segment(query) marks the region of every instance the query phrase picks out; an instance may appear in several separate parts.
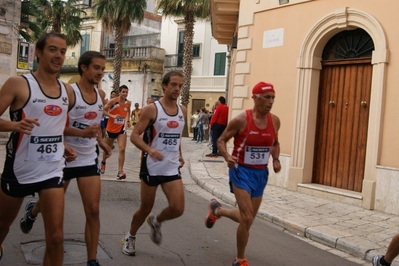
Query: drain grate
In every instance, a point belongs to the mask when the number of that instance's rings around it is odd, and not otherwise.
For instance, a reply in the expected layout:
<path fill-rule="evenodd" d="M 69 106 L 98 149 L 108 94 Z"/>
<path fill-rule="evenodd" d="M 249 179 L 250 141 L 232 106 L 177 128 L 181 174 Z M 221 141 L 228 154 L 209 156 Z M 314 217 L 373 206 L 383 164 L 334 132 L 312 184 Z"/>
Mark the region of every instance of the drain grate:
<path fill-rule="evenodd" d="M 64 240 L 64 265 L 72 264 L 87 263 L 87 254 L 85 242 L 79 240 L 73 239 Z M 24 256 L 25 260 L 28 264 L 39 265 L 43 265 L 43 259 L 45 252 L 46 245 L 44 240 L 40 240 L 42 241 L 38 241 L 23 243 L 21 245 L 21 249 Z M 110 259 L 106 252 L 98 244 L 97 255 L 97 259 Z"/>

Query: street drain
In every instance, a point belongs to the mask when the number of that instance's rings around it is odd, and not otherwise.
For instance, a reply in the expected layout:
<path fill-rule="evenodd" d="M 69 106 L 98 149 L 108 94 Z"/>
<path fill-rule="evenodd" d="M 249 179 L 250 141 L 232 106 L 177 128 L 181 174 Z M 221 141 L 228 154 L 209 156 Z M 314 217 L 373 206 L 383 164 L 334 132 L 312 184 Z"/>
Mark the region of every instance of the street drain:
<path fill-rule="evenodd" d="M 87 262 L 87 254 L 85 242 L 83 241 L 73 239 L 64 240 L 64 265 L 78 264 Z M 43 264 L 43 258 L 45 253 L 45 249 L 46 245 L 44 240 L 40 240 L 42 241 L 38 241 L 23 243 L 21 245 L 21 249 L 24 256 L 25 260 L 28 264 L 39 265 Z M 106 259 L 110 259 L 106 252 L 98 244 L 97 255 L 98 260 Z"/>

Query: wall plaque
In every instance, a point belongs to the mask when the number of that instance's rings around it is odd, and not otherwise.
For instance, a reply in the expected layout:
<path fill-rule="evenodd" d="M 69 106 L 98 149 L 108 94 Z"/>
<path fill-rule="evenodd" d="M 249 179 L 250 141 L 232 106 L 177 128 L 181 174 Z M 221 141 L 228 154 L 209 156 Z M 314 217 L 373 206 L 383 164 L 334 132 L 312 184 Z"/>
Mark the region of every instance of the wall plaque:
<path fill-rule="evenodd" d="M 8 43 L 0 43 L 0 53 L 9 54 L 13 53 L 12 52 L 12 45 Z"/>

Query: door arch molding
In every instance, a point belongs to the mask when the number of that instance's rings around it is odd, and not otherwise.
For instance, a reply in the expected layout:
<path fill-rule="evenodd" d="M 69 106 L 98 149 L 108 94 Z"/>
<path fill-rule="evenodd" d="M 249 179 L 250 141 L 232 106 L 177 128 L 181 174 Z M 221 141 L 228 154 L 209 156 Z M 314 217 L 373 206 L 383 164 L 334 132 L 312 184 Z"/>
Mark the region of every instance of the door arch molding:
<path fill-rule="evenodd" d="M 374 209 L 376 167 L 378 160 L 380 143 L 382 106 L 385 92 L 386 69 L 389 55 L 385 33 L 379 22 L 371 15 L 361 10 L 347 7 L 343 7 L 327 15 L 317 22 L 304 39 L 297 62 L 298 69 L 293 139 L 291 155 L 291 163 L 289 169 L 289 179 L 287 189 L 296 190 L 299 183 L 311 183 L 312 177 L 315 133 L 317 110 L 317 104 L 321 64 L 321 58 L 323 50 L 328 40 L 340 31 L 358 28 L 362 28 L 372 37 L 375 47 L 372 56 L 373 73 L 372 78 L 369 123 L 363 189 L 361 194 L 363 208 Z"/>

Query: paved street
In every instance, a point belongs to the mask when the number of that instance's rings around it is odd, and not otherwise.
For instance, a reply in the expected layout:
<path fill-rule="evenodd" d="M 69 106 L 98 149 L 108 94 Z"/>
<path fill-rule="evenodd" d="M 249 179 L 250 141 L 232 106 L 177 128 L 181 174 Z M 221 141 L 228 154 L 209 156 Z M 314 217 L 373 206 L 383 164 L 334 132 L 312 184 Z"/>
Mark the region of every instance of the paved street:
<path fill-rule="evenodd" d="M 186 210 L 182 218 L 164 225 L 166 239 L 175 237 L 169 232 L 180 229 L 175 243 L 165 241 L 160 250 L 148 240 L 148 228 L 145 224 L 139 234 L 145 234 L 144 241 L 136 246 L 141 255 L 131 259 L 121 253 L 118 243 L 128 228 L 132 214 L 137 207 L 139 201 L 138 168 L 139 152 L 129 141 L 127 146 L 125 170 L 128 174 L 126 181 L 116 181 L 117 147 L 107 164 L 106 173 L 102 176 L 103 184 L 101 207 L 101 219 L 102 223 L 99 254 L 103 256 L 102 265 L 131 265 L 132 261 L 145 263 L 151 265 L 145 258 L 155 258 L 159 255 L 163 258 L 167 249 L 168 257 L 175 244 L 187 252 L 186 256 L 192 256 L 193 261 L 181 257 L 182 265 L 229 265 L 228 263 L 220 264 L 199 263 L 199 251 L 185 250 L 184 248 L 193 249 L 191 245 L 186 246 L 180 236 L 194 233 L 194 243 L 202 236 L 219 238 L 224 235 L 222 247 L 216 246 L 220 251 L 221 261 L 230 261 L 234 250 L 236 224 L 225 219 L 220 225 L 216 224 L 217 234 L 207 229 L 203 231 L 203 218 L 206 212 L 206 204 L 211 197 L 221 198 L 224 204 L 234 204 L 234 196 L 228 192 L 226 167 L 221 158 L 210 159 L 203 156 L 210 151 L 205 144 L 196 144 L 188 138 L 183 139 L 183 150 L 186 164 L 182 171 L 184 185 L 187 191 Z M 257 219 L 254 228 L 263 227 L 261 235 L 259 229 L 254 229 L 256 233 L 251 236 L 248 257 L 252 257 L 252 265 L 275 265 L 271 263 L 263 264 L 259 262 L 272 257 L 265 250 L 271 249 L 269 239 L 281 239 L 282 236 L 270 237 L 278 231 L 289 238 L 274 253 L 282 252 L 286 256 L 284 264 L 280 261 L 276 265 L 309 265 L 300 263 L 289 263 L 290 259 L 295 259 L 295 247 L 289 247 L 294 241 L 299 241 L 297 245 L 303 246 L 303 252 L 314 265 L 316 259 L 306 254 L 308 247 L 317 247 L 316 253 L 324 259 L 328 260 L 328 254 L 334 253 L 340 256 L 331 258 L 331 263 L 322 265 L 351 265 L 350 262 L 335 264 L 343 257 L 363 266 L 371 264 L 360 259 L 364 256 L 370 257 L 378 247 L 383 251 L 391 238 L 398 229 L 398 217 L 364 209 L 345 204 L 288 191 L 268 185 L 259 215 L 268 222 Z M 85 257 L 83 239 L 83 212 L 76 186 L 73 181 L 66 194 L 67 208 L 65 221 L 66 263 L 83 266 L 73 260 L 80 256 Z M 17 218 L 5 242 L 6 253 L 3 264 L 11 261 L 16 262 L 16 258 L 23 263 L 21 252 L 21 242 L 37 242 L 43 239 L 43 227 L 39 218 L 34 230 L 28 235 L 20 234 Z M 164 195 L 159 191 L 155 211 L 162 209 L 166 205 Z M 42 253 L 43 245 L 38 247 L 28 247 L 28 253 Z M 5 146 L 0 144 L 0 164 L 4 163 Z M 193 233 L 188 224 L 198 224 L 199 229 Z M 201 248 L 207 250 L 210 244 L 200 242 Z M 258 255 L 255 251 L 262 247 Z M 231 247 L 225 251 L 226 245 Z M 345 252 L 352 253 L 354 257 Z M 196 262 L 191 264 L 186 261 Z M 200 219 L 194 218 L 199 215 Z"/>

